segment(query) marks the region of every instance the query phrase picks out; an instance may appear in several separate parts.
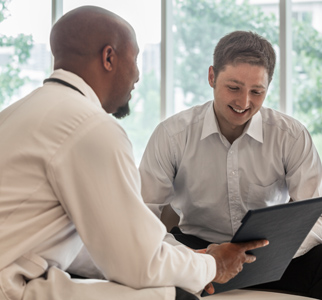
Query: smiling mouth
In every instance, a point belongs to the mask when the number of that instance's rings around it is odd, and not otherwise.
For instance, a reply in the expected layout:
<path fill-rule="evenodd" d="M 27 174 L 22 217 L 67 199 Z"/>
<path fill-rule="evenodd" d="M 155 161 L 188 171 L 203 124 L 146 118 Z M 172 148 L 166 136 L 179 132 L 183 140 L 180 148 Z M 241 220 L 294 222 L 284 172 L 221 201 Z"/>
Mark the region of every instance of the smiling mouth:
<path fill-rule="evenodd" d="M 241 114 L 247 111 L 248 109 L 241 110 L 233 108 L 232 106 L 228 106 L 235 112 Z"/>

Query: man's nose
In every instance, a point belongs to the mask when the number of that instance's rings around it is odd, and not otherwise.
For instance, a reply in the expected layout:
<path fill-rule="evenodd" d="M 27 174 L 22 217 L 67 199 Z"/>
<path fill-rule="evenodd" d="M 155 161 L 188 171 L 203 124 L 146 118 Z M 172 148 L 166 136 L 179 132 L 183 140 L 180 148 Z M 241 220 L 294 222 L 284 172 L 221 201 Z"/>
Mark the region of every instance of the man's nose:
<path fill-rule="evenodd" d="M 250 97 L 249 93 L 245 92 L 246 93 L 241 94 L 236 104 L 239 106 L 240 106 L 241 109 L 245 109 L 249 108 L 249 107 L 251 100 L 251 95 Z"/>

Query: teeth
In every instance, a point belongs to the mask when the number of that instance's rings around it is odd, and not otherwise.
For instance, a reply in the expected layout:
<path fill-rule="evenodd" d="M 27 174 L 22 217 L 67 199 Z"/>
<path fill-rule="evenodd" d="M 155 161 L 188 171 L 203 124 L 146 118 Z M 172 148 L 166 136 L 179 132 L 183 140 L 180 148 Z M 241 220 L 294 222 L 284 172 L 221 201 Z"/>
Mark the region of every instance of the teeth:
<path fill-rule="evenodd" d="M 242 113 L 246 111 L 247 110 L 239 110 L 232 107 L 233 110 L 238 113 Z"/>

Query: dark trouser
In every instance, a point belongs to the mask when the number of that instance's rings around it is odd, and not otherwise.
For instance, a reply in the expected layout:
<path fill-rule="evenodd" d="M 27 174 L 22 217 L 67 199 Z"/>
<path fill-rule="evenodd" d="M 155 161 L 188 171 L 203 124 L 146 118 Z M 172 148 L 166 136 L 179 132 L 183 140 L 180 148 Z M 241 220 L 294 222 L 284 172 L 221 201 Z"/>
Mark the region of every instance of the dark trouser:
<path fill-rule="evenodd" d="M 271 282 L 250 287 L 254 289 L 275 290 L 300 294 L 304 296 L 311 297 L 318 299 L 322 299 L 322 244 L 315 247 L 303 256 L 293 259 L 285 271 L 281 279 L 278 281 Z M 187 235 L 182 233 L 179 228 L 176 227 L 171 230 L 171 232 L 177 240 L 191 248 L 198 249 L 206 248 L 211 243 L 191 235 Z"/>

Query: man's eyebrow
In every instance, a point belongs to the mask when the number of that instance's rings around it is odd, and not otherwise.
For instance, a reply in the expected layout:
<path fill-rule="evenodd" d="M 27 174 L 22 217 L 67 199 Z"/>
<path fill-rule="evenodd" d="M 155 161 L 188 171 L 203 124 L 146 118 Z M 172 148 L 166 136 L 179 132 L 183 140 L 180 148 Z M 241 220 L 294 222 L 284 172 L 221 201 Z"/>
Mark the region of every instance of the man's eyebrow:
<path fill-rule="evenodd" d="M 227 82 L 231 82 L 244 86 L 246 85 L 242 82 L 235 79 L 228 79 Z M 265 89 L 267 88 L 263 85 L 259 84 L 260 85 L 254 85 L 251 87 L 256 88 L 260 88 Z"/>

